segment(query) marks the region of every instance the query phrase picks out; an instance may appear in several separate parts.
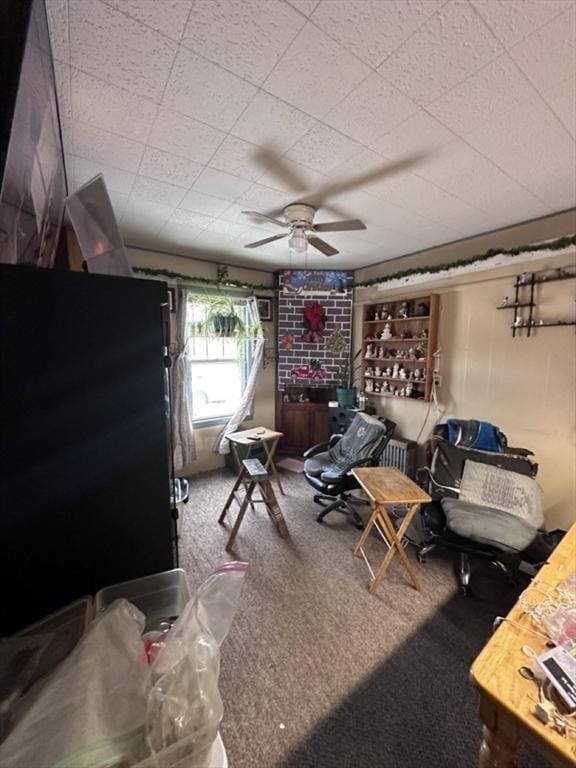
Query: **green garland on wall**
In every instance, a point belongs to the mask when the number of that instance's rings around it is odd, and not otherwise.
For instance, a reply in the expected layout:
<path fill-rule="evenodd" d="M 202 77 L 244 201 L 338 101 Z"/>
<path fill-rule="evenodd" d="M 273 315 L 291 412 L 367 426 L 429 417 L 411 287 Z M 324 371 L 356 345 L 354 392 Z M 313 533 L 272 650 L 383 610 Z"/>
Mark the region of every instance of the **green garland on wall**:
<path fill-rule="evenodd" d="M 483 254 L 470 257 L 452 262 L 447 262 L 432 266 L 415 267 L 395 272 L 391 274 L 353 283 L 354 288 L 369 287 L 416 275 L 433 274 L 481 262 L 499 255 L 515 256 L 530 252 L 549 251 L 561 250 L 572 245 L 576 247 L 576 234 L 561 237 L 556 240 L 543 243 L 519 246 L 508 249 L 491 249 Z M 229 287 L 248 289 L 255 291 L 274 291 L 273 286 L 253 283 L 227 278 L 221 280 L 214 278 L 196 277 L 164 269 L 139 267 L 133 267 L 135 272 L 149 276 L 166 278 L 172 280 L 180 280 L 192 283 L 222 288 Z"/>
<path fill-rule="evenodd" d="M 263 291 L 274 291 L 274 287 L 270 285 L 253 283 L 227 278 L 223 281 L 216 278 L 209 278 L 192 276 L 164 269 L 139 267 L 133 267 L 134 272 L 153 277 L 161 277 L 173 280 L 181 280 L 186 282 L 223 288 L 231 287 Z"/>
<path fill-rule="evenodd" d="M 527 252 L 550 251 L 560 250 L 572 245 L 576 245 L 576 235 L 568 235 L 556 240 L 538 244 L 519 246 L 508 249 L 491 249 L 483 254 L 452 262 L 448 262 L 433 266 L 416 267 L 392 273 L 393 274 L 368 279 L 364 281 L 354 282 L 354 288 L 368 287 L 416 275 L 433 274 L 485 261 L 498 255 L 505 255 L 516 256 Z"/>

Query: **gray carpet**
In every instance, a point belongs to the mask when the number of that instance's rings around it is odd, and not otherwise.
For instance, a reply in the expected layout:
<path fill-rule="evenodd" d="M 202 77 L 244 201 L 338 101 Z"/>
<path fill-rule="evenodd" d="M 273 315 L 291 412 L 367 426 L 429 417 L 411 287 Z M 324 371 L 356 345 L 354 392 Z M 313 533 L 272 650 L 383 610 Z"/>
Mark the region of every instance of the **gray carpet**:
<path fill-rule="evenodd" d="M 234 558 L 223 550 L 229 532 L 216 522 L 234 479 L 228 471 L 220 471 L 192 477 L 189 503 L 185 509 L 180 546 L 181 566 L 185 568 L 194 587 L 217 565 L 230 559 L 243 559 L 251 563 L 234 626 L 223 647 L 220 687 L 225 709 L 221 731 L 232 768 L 462 768 L 475 765 L 482 731 L 476 715 L 477 697 L 467 677 L 470 665 L 488 638 L 494 616 L 507 612 L 518 596 L 499 575 L 485 568 L 473 574 L 476 595 L 472 600 L 458 594 L 451 561 L 435 554 L 418 570 L 423 588 L 421 595 L 410 586 L 397 557 L 377 594 L 369 596 L 367 566 L 351 552 L 360 533 L 339 514 L 330 514 L 322 526 L 314 522 L 318 507 L 312 502 L 312 492 L 301 475 L 284 471 L 281 478 L 288 495 L 279 498 L 292 538 L 282 541 L 262 507 L 247 515 L 236 541 Z M 545 768 L 541 760 L 522 752 L 517 768 Z M 374 537 L 367 549 L 377 563 L 382 557 L 383 544 Z"/>

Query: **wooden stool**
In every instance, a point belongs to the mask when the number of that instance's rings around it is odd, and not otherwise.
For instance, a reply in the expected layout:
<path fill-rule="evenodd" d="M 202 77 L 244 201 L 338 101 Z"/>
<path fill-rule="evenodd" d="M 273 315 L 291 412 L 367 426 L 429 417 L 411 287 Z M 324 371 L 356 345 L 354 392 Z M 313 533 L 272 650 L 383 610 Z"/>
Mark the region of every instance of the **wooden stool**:
<path fill-rule="evenodd" d="M 226 552 L 231 550 L 248 506 L 263 502 L 269 515 L 276 526 L 281 537 L 285 539 L 289 535 L 287 527 L 272 487 L 267 471 L 258 459 L 244 459 L 242 463 L 242 467 L 223 509 L 218 521 L 220 524 L 224 524 L 225 517 L 234 500 L 240 505 L 240 509 L 226 545 Z M 246 495 L 242 501 L 235 495 L 242 485 L 246 485 Z M 262 499 L 252 499 L 256 487 L 260 489 Z"/>

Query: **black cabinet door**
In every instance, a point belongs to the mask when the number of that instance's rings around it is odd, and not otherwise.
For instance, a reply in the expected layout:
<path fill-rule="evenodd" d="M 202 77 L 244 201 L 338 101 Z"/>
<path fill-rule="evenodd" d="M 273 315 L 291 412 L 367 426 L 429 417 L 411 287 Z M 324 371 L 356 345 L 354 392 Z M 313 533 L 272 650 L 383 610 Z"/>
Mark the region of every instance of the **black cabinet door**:
<path fill-rule="evenodd" d="M 4 588 L 0 634 L 10 632 L 82 595 L 91 594 L 109 584 L 173 567 L 172 533 L 169 503 L 169 473 L 161 305 L 166 299 L 166 285 L 160 282 L 0 265 L 0 539 L 2 543 L 0 574 Z"/>

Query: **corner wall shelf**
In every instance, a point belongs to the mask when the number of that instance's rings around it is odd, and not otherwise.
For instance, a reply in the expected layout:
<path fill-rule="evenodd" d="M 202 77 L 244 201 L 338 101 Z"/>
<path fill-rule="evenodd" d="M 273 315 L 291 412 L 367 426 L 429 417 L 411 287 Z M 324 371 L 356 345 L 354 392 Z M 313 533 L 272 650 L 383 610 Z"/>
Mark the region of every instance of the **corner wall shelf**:
<path fill-rule="evenodd" d="M 511 326 L 513 338 L 524 328 L 527 332 L 526 336 L 531 336 L 533 331 L 538 328 L 568 326 L 576 326 L 576 320 L 564 320 L 536 321 L 534 317 L 534 311 L 537 306 L 535 299 L 535 286 L 540 284 L 576 278 L 576 271 L 570 266 L 530 273 L 524 273 L 517 275 L 514 284 L 515 293 L 513 302 L 508 303 L 508 296 L 503 301 L 496 309 L 501 310 L 514 309 L 514 316 Z M 522 294 L 524 290 L 529 290 L 529 299 L 525 300 Z M 527 317 L 518 311 L 524 308 L 529 308 Z"/>

